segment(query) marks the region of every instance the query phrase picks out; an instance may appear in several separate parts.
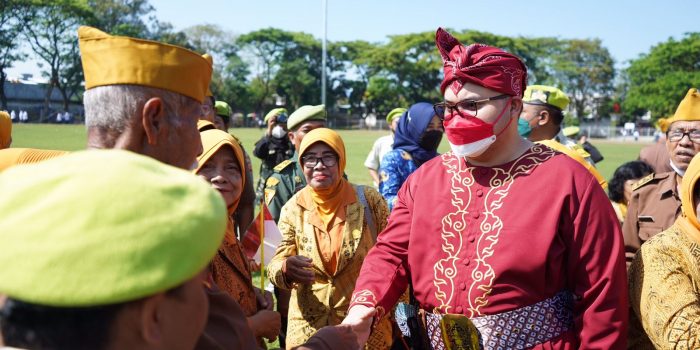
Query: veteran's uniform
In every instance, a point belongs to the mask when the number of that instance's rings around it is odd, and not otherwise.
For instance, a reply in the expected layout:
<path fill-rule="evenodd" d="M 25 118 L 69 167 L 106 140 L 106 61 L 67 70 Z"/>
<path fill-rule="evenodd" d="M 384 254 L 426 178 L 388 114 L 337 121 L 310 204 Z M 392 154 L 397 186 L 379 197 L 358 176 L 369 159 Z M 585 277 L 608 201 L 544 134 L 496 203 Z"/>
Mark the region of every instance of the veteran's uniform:
<path fill-rule="evenodd" d="M 625 242 L 625 250 L 628 265 L 643 242 L 664 230 L 668 229 L 681 212 L 681 202 L 678 188 L 679 184 L 677 173 L 673 171 L 648 176 L 640 180 L 636 185 L 629 203 L 627 216 L 623 226 L 623 231 Z M 691 88 L 679 104 L 673 117 L 659 120 L 660 129 L 666 131 L 677 121 L 700 121 L 700 94 L 695 88 Z"/>
<path fill-rule="evenodd" d="M 681 202 L 677 187 L 678 183 L 675 171 L 659 174 L 651 174 L 640 180 L 635 186 L 628 206 L 627 215 L 622 227 L 625 243 L 625 254 L 628 265 L 642 244 L 655 235 L 669 228 L 681 212 Z"/>
<path fill-rule="evenodd" d="M 301 166 L 298 161 L 298 154 L 295 152 L 291 158 L 286 160 L 274 167 L 272 175 L 266 180 L 264 192 L 264 198 L 270 212 L 275 222 L 279 221 L 281 209 L 293 195 L 306 186 L 306 181 Z M 326 120 L 325 105 L 318 105 L 316 106 L 303 106 L 290 115 L 287 122 L 288 130 L 294 130 L 304 122 L 314 120 Z"/>

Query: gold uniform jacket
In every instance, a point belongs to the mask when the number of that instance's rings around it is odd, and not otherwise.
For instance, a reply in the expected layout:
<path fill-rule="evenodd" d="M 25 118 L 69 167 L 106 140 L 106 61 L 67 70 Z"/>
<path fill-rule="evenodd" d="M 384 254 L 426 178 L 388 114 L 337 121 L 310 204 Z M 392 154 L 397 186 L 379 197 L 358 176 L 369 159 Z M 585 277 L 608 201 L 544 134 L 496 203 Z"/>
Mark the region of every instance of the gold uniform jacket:
<path fill-rule="evenodd" d="M 317 215 L 314 208 L 307 210 L 297 202 L 301 191 L 293 196 L 282 208 L 278 225 L 283 237 L 271 262 L 268 267 L 268 274 L 272 283 L 281 288 L 292 290 L 289 308 L 287 336 L 287 349 L 299 345 L 307 341 L 316 331 L 325 326 L 339 324 L 347 314 L 350 301 L 364 258 L 375 243 L 373 232 L 379 233 L 384 229 L 389 214 L 385 201 L 377 191 L 372 188 L 363 186 L 365 196 L 376 230 L 371 230 L 365 217 L 365 208 L 358 200 L 346 206 L 346 221 L 335 274 L 331 275 L 325 269 L 319 250 L 314 229 L 309 220 L 310 215 Z M 286 281 L 282 272 L 282 265 L 286 258 L 295 255 L 300 255 L 312 259 L 315 281 L 312 285 L 302 284 L 291 284 Z M 373 349 L 388 349 L 391 345 L 392 324 L 387 317 L 378 320 L 366 347 Z"/>

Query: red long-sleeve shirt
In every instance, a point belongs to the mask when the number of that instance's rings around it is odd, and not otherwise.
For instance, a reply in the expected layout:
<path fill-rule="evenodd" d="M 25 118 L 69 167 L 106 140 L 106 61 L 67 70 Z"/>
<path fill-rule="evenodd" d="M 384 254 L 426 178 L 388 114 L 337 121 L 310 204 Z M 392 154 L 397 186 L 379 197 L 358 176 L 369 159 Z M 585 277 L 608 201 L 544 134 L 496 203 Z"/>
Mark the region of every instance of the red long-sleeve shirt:
<path fill-rule="evenodd" d="M 409 177 L 399 193 L 397 204 L 390 216 L 388 225 L 365 260 L 354 292 L 352 305 L 359 304 L 389 310 L 405 290 L 410 276 L 416 299 L 425 310 L 466 315 L 471 318 L 505 312 L 540 302 L 563 290 L 569 290 L 575 294 L 573 329 L 535 348 L 580 349 L 624 349 L 627 325 L 627 287 L 622 235 L 613 210 L 603 190 L 590 173 L 575 161 L 543 145 L 535 145 L 516 160 L 496 167 L 473 166 L 449 153 L 436 158 L 425 164 Z"/>

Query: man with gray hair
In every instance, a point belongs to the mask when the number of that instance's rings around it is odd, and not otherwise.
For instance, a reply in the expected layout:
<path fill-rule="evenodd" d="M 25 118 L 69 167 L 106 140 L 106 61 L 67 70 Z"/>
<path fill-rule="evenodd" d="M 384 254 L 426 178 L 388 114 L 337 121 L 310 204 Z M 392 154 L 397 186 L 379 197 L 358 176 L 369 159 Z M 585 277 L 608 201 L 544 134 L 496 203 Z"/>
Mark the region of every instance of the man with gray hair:
<path fill-rule="evenodd" d="M 199 54 L 180 47 L 126 37 L 114 37 L 90 27 L 81 27 L 78 32 L 81 55 L 85 77 L 86 91 L 84 95 L 85 117 L 88 130 L 88 148 L 113 148 L 124 149 L 149 156 L 168 164 L 186 169 L 192 168 L 202 149 L 197 123 L 201 113 L 201 107 L 210 81 L 212 69 L 211 64 Z"/>

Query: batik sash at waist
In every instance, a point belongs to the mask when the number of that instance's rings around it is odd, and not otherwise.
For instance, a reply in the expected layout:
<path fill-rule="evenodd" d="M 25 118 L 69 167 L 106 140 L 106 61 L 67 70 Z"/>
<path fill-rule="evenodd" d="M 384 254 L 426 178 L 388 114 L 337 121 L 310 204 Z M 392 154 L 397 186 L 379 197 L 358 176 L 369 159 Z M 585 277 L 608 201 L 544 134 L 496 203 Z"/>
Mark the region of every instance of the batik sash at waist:
<path fill-rule="evenodd" d="M 486 350 L 515 349 L 527 349 L 554 339 L 573 328 L 573 315 L 574 301 L 573 294 L 568 291 L 563 291 L 550 298 L 534 304 L 498 314 L 482 316 L 470 319 L 478 331 L 479 340 L 481 348 Z M 425 317 L 426 328 L 432 349 L 445 349 L 454 348 L 446 346 L 449 339 L 443 340 L 443 333 L 439 324 L 444 315 L 426 312 Z"/>

